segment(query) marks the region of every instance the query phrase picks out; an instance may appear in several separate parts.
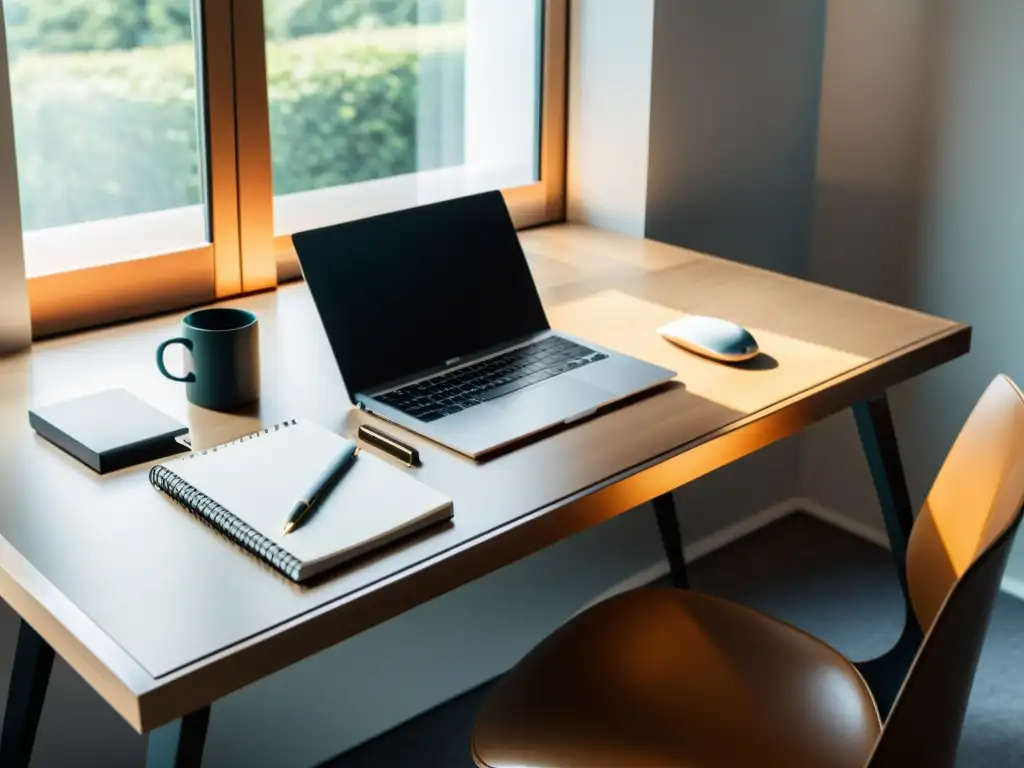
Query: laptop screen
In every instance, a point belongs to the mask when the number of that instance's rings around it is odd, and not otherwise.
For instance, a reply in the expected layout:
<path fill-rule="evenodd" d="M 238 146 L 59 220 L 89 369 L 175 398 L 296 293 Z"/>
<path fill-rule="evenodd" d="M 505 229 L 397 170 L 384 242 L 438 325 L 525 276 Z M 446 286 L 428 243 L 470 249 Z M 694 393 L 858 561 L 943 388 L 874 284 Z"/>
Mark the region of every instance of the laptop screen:
<path fill-rule="evenodd" d="M 293 240 L 303 272 L 326 331 L 344 381 L 351 397 L 387 382 L 409 376 L 462 356 L 549 328 L 515 230 L 500 192 L 490 192 L 295 234 Z"/>

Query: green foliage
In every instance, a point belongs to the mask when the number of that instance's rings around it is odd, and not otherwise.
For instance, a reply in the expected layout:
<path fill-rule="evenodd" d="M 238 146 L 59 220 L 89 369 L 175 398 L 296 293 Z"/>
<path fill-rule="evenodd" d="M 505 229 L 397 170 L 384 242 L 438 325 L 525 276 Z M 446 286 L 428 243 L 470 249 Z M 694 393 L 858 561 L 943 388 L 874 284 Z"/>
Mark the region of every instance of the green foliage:
<path fill-rule="evenodd" d="M 416 98 L 418 58 L 414 52 L 361 49 L 357 55 L 341 56 L 338 48 L 321 43 L 315 46 L 291 44 L 273 48 L 268 60 L 268 79 L 275 193 L 284 194 L 414 171 L 416 167 Z M 295 72 L 304 72 L 301 83 L 296 83 Z"/>
<path fill-rule="evenodd" d="M 418 0 L 265 0 L 265 25 L 268 39 L 288 39 L 302 36 L 322 34 L 354 27 L 388 27 L 416 24 Z"/>
<path fill-rule="evenodd" d="M 194 204 L 202 200 L 193 53 L 191 44 L 100 53 L 22 54 L 11 69 L 24 227 L 33 229 Z M 457 37 L 441 35 L 425 54 L 423 34 L 399 29 L 378 32 L 340 33 L 269 44 L 267 53 L 275 191 L 281 194 L 376 178 L 423 169 L 417 150 L 418 91 L 420 69 L 453 59 L 462 67 Z"/>
<path fill-rule="evenodd" d="M 6 0 L 4 11 L 10 48 L 14 51 L 56 52 L 126 50 L 141 46 L 184 42 L 192 39 L 191 0 Z M 285 40 L 307 35 L 320 35 L 351 28 L 379 28 L 449 21 L 464 18 L 464 0 L 264 0 L 266 34 L 269 40 Z M 247 3 L 239 3 L 237 12 L 247 12 Z"/>
<path fill-rule="evenodd" d="M 57 52 L 125 50 L 156 43 L 174 43 L 192 40 L 190 0 L 7 0 L 4 10 L 10 47 L 15 54 L 25 51 Z"/>
<path fill-rule="evenodd" d="M 22 217 L 25 229 L 34 229 L 200 202 L 193 54 L 189 45 L 168 48 L 97 54 L 21 55 L 11 70 Z"/>
<path fill-rule="evenodd" d="M 190 6 L 190 0 L 149 0 L 146 17 L 147 31 L 145 38 L 147 44 L 156 45 L 164 45 L 187 41 L 194 39 Z"/>

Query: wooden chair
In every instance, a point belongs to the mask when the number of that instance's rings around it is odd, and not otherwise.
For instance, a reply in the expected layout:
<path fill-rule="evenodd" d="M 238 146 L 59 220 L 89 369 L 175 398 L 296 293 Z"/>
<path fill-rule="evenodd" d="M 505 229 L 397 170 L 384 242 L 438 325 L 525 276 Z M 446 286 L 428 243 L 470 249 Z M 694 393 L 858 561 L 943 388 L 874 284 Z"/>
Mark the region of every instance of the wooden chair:
<path fill-rule="evenodd" d="M 905 766 L 952 767 L 978 659 L 1024 499 L 1024 396 L 1009 379 L 1000 375 L 987 388 L 955 442 L 917 518 L 908 544 L 907 573 L 911 604 L 925 636 L 887 718 L 882 718 L 867 684 L 854 665 L 829 646 L 794 627 L 747 608 L 689 590 L 647 588 L 619 595 L 581 613 L 534 649 L 496 685 L 479 713 L 472 742 L 473 757 L 480 768 L 729 768 L 779 766 L 789 768 L 893 768 Z"/>

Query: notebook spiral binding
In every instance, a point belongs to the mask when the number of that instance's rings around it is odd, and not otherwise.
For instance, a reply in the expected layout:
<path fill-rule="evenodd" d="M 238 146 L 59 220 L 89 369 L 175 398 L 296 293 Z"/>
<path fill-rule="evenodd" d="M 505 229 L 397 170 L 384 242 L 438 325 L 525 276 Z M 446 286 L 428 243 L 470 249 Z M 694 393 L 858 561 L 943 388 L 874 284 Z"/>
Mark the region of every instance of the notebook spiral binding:
<path fill-rule="evenodd" d="M 188 460 L 224 449 L 228 447 L 255 439 L 269 433 L 278 431 L 285 428 L 296 425 L 297 419 L 291 419 L 273 425 L 222 444 L 198 451 L 193 452 L 187 456 L 181 458 L 184 460 Z"/>
<path fill-rule="evenodd" d="M 249 525 L 214 500 L 186 482 L 170 469 L 160 464 L 152 468 L 149 474 L 150 482 L 174 501 L 214 529 L 291 579 L 297 581 L 301 564 L 300 560 Z M 194 452 L 180 460 L 187 461 L 223 449 L 231 445 L 242 443 L 296 424 L 296 420 L 292 419 L 214 447 Z"/>

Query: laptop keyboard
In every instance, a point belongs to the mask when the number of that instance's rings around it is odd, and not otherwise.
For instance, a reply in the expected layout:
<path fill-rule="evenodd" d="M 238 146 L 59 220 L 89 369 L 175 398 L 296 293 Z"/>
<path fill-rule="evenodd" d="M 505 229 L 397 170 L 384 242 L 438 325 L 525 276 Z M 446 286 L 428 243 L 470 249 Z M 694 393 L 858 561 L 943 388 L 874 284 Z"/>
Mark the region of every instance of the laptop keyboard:
<path fill-rule="evenodd" d="M 424 422 L 431 422 L 585 365 L 607 358 L 606 354 L 594 351 L 560 336 L 551 336 L 544 339 L 485 360 L 379 395 L 376 399 Z"/>

